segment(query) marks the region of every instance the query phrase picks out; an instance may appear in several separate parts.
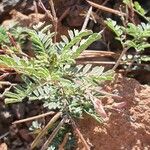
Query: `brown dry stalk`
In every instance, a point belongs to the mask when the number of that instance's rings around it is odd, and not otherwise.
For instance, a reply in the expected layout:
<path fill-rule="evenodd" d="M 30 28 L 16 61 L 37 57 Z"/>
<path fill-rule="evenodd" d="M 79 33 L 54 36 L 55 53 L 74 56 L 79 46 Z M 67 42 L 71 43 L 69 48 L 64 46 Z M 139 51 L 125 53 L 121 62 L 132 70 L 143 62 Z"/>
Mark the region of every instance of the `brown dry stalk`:
<path fill-rule="evenodd" d="M 88 53 L 93 54 L 111 54 L 112 55 L 117 53 L 115 53 L 110 51 L 106 51 L 94 50 L 86 50 L 82 52 L 81 55 L 85 53 L 90 54 Z"/>
<path fill-rule="evenodd" d="M 36 22 L 40 22 L 39 21 L 38 13 L 37 2 L 34 0 L 33 3 L 35 11 L 36 17 Z"/>
<path fill-rule="evenodd" d="M 0 135 L 0 140 L 9 135 L 9 132 L 7 132 L 2 135 Z"/>
<path fill-rule="evenodd" d="M 54 43 L 55 43 L 57 39 L 55 38 L 57 38 L 56 34 L 57 35 L 58 21 L 56 14 L 56 12 L 54 6 L 53 0 L 50 0 L 49 3 L 51 7 L 51 11 L 47 10 L 41 0 L 39 0 L 39 4 L 43 10 L 44 10 L 47 15 L 52 21 L 54 28 L 55 36 L 54 34 Z M 51 12 L 52 10 L 52 14 Z"/>
<path fill-rule="evenodd" d="M 109 96 L 116 99 L 121 100 L 122 98 L 122 97 L 115 94 L 112 94 L 105 91 L 103 91 L 99 88 L 95 89 L 96 91 L 103 95 Z"/>
<path fill-rule="evenodd" d="M 76 63 L 79 64 L 91 64 L 104 65 L 115 65 L 117 63 L 113 61 L 112 62 L 110 61 L 89 61 L 81 60 L 77 60 Z"/>
<path fill-rule="evenodd" d="M 59 146 L 59 150 L 64 150 L 64 148 L 67 142 L 69 137 L 69 133 L 66 133 L 66 134 L 62 142 Z"/>
<path fill-rule="evenodd" d="M 7 34 L 9 38 L 10 43 L 18 50 L 20 50 L 19 44 L 18 46 L 17 43 L 14 38 L 12 34 L 8 32 L 7 33 Z"/>
<path fill-rule="evenodd" d="M 122 58 L 128 50 L 128 48 L 124 48 L 120 56 L 112 69 L 112 70 L 116 70 L 120 63 Z"/>
<path fill-rule="evenodd" d="M 87 143 L 79 129 L 76 124 L 74 120 L 70 117 L 71 122 L 72 126 L 80 139 L 81 139 L 81 141 L 83 144 L 86 150 L 90 150 L 90 147 Z"/>
<path fill-rule="evenodd" d="M 37 146 L 35 145 L 38 145 L 39 142 L 42 137 L 46 134 L 48 129 L 52 127 L 55 122 L 61 117 L 62 113 L 63 112 L 58 112 L 48 123 L 41 131 L 34 140 L 31 145 L 31 149 L 33 149 Z"/>
<path fill-rule="evenodd" d="M 12 83 L 8 81 L 0 81 L 0 85 L 12 85 Z M 15 83 L 14 85 L 16 85 Z"/>
<path fill-rule="evenodd" d="M 57 33 L 58 23 L 58 19 L 56 15 L 56 12 L 54 6 L 53 0 L 49 0 L 50 5 L 51 7 L 53 18 L 54 31 L 55 31 L 54 39 L 54 43 L 56 43 L 57 39 L 57 35 L 56 37 Z"/>
<path fill-rule="evenodd" d="M 59 130 L 63 125 L 67 119 L 67 116 L 63 118 L 55 129 L 54 129 L 52 133 L 42 147 L 41 150 L 46 150 L 47 149 L 49 145 L 52 141 L 58 132 Z"/>
<path fill-rule="evenodd" d="M 117 10 L 115 10 L 111 8 L 109 8 L 105 6 L 97 4 L 93 2 L 87 0 L 88 3 L 92 6 L 101 10 L 115 14 L 121 16 L 126 16 L 126 14 Z"/>
<path fill-rule="evenodd" d="M 108 56 L 106 57 L 110 56 L 112 57 L 117 55 L 115 54 L 117 53 L 112 52 L 102 51 L 88 50 L 84 50 L 86 51 L 83 51 L 77 59 L 79 59 L 83 58 L 81 59 L 86 58 L 92 58 L 103 57 Z"/>
<path fill-rule="evenodd" d="M 91 6 L 88 11 L 85 19 L 82 27 L 81 31 L 85 30 L 89 21 L 91 13 L 92 13 L 92 6 Z"/>
<path fill-rule="evenodd" d="M 13 124 L 17 124 L 25 122 L 30 121 L 44 117 L 46 117 L 46 116 L 55 114 L 55 112 L 51 112 L 53 111 L 49 112 L 35 116 L 24 119 L 19 120 L 12 123 Z"/>
<path fill-rule="evenodd" d="M 60 17 L 59 16 L 58 22 L 60 22 L 69 14 L 70 8 L 67 8 Z"/>
<path fill-rule="evenodd" d="M 80 58 L 80 60 L 89 58 L 88 59 L 94 58 L 92 59 L 96 58 L 105 57 L 111 56 L 113 55 L 100 54 L 83 54 L 79 56 L 78 59 L 79 60 Z"/>
<path fill-rule="evenodd" d="M 10 74 L 11 73 L 5 73 L 0 76 L 0 80 L 4 79 L 4 78 Z"/>
<path fill-rule="evenodd" d="M 102 4 L 102 5 L 106 5 L 109 0 L 105 0 Z"/>
<path fill-rule="evenodd" d="M 41 8 L 45 11 L 46 15 L 53 21 L 53 17 L 50 11 L 46 9 L 44 5 L 41 0 L 39 0 L 39 4 Z"/>
<path fill-rule="evenodd" d="M 49 0 L 49 3 L 51 7 L 53 17 L 56 18 L 57 18 L 56 15 L 56 14 L 54 6 L 53 0 Z"/>

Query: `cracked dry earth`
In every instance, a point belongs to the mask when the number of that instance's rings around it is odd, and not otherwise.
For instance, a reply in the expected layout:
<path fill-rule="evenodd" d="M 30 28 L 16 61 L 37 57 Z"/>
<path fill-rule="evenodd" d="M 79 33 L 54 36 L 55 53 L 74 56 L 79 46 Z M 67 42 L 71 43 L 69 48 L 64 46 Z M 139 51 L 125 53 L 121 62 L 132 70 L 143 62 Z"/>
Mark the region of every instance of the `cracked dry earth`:
<path fill-rule="evenodd" d="M 111 98 L 107 98 L 103 99 L 103 103 L 107 104 L 107 105 L 113 102 L 114 101 L 119 102 L 123 101 L 126 102 L 126 106 L 121 110 L 111 110 L 107 111 L 108 117 L 109 115 L 109 120 L 105 123 L 100 125 L 96 121 L 91 118 L 86 118 L 80 121 L 79 121 L 78 125 L 80 130 L 87 142 L 91 147 L 91 149 L 96 150 L 149 150 L 150 148 L 150 86 L 146 85 L 140 85 L 140 83 L 134 79 L 124 78 L 121 76 L 116 79 L 115 83 L 106 87 L 107 91 L 113 93 L 113 92 L 117 92 L 119 96 L 123 96 L 121 100 L 116 100 Z M 78 150 L 84 150 L 84 148 L 82 148 L 82 144 L 80 140 L 78 140 Z"/>

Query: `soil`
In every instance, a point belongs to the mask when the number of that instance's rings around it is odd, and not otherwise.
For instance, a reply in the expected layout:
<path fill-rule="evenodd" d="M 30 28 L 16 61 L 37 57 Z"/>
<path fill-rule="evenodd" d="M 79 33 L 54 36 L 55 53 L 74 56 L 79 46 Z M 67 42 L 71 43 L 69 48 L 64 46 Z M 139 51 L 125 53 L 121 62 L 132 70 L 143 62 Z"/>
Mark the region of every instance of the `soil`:
<path fill-rule="evenodd" d="M 114 83 L 106 83 L 103 88 L 106 92 L 120 96 L 121 98 L 107 96 L 101 99 L 109 119 L 102 124 L 96 122 L 93 118 L 86 116 L 82 119 L 76 121 L 80 131 L 83 135 L 91 149 L 92 150 L 150 150 L 150 86 L 142 84 L 150 84 L 150 71 L 142 69 L 130 72 L 126 75 L 130 76 L 134 76 L 135 79 L 126 77 L 120 74 L 117 74 Z M 27 104 L 29 103 L 14 104 L 10 106 L 6 106 L 3 99 L 0 99 L 0 150 L 28 150 L 30 145 L 34 138 L 28 129 L 31 125 L 31 121 L 16 126 L 12 125 L 13 121 L 37 115 L 48 111 L 42 107 L 42 104 L 38 102 Z M 40 7 L 38 6 L 39 13 L 36 15 L 33 4 L 33 0 L 29 2 L 16 0 L 13 4 L 6 0 L 2 0 L 0 3 L 0 23 L 7 28 L 10 28 L 12 24 L 16 21 L 22 26 L 30 27 L 40 21 L 45 21 L 47 24 L 52 23 L 46 14 L 42 11 Z M 58 0 L 54 1 L 57 15 L 59 21 L 58 24 L 58 32 L 57 41 L 60 41 L 62 35 L 67 35 L 67 31 L 70 29 L 81 29 L 84 21 L 83 14 L 88 10 L 89 6 L 85 1 L 81 0 L 76 1 L 74 0 Z M 103 38 L 90 46 L 89 49 L 96 50 L 110 51 L 114 53 L 113 56 L 103 56 L 96 58 L 90 58 L 90 61 L 116 61 L 121 52 L 120 49 L 120 45 L 114 41 L 114 38 L 110 31 L 106 29 L 104 33 Z M 98 12 L 103 19 L 98 19 L 97 23 L 90 22 L 88 28 L 93 30 L 95 32 L 100 32 L 103 28 L 103 22 L 100 21 L 107 17 L 118 20 L 117 16 L 108 13 Z M 117 8 L 120 3 L 118 0 L 110 0 L 107 6 L 113 8 Z M 77 150 L 83 150 L 85 149 L 80 139 L 78 138 Z M 150 3 L 148 1 L 144 3 L 139 0 L 146 10 L 148 11 Z M 44 119 L 40 119 L 41 123 L 50 121 L 51 116 Z M 49 6 L 48 0 L 42 0 L 48 10 Z M 62 17 L 62 15 L 68 8 L 69 10 L 68 14 Z M 105 65 L 107 71 L 109 69 L 114 65 Z M 92 0 L 97 3 L 101 4 L 105 1 Z M 8 79 L 15 81 L 17 77 L 12 77 Z M 117 72 L 121 72 L 122 66 L 119 67 Z M 150 54 L 148 49 L 145 54 L 149 56 Z M 89 58 L 81 60 L 89 61 Z M 23 49 L 28 49 L 29 45 Z M 149 62 L 145 65 L 149 66 Z M 0 92 L 2 90 L 0 86 Z"/>
<path fill-rule="evenodd" d="M 91 149 L 96 150 L 146 150 L 150 149 L 150 87 L 146 85 L 140 85 L 139 82 L 134 79 L 125 78 L 121 76 L 117 78 L 116 82 L 111 85 L 105 87 L 109 90 L 107 91 L 112 93 L 117 92 L 119 96 L 123 96 L 121 101 L 114 100 L 117 102 L 121 102 L 122 101 L 126 102 L 126 106 L 123 109 L 119 110 L 120 109 L 112 110 L 108 109 L 109 120 L 103 124 L 99 125 L 96 121 L 89 117 L 84 118 L 86 119 L 80 120 L 78 122 L 78 126 L 81 132 L 85 138 L 91 146 Z M 106 98 L 103 100 L 106 105 L 106 100 L 109 105 L 113 101 L 115 101 L 111 98 Z M 83 150 L 81 141 L 79 140 L 78 146 L 78 150 Z"/>

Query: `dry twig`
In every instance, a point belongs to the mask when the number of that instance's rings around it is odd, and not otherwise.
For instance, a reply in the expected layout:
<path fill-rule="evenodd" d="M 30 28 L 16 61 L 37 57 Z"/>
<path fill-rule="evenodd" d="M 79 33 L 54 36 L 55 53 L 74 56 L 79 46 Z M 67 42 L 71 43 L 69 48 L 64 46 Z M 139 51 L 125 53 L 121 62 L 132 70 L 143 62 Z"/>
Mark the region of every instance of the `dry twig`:
<path fill-rule="evenodd" d="M 51 112 L 53 111 L 49 112 L 35 116 L 24 119 L 19 120 L 12 123 L 13 124 L 17 124 L 25 122 L 30 121 L 44 117 L 49 116 L 47 115 L 52 115 L 56 112 Z"/>
<path fill-rule="evenodd" d="M 92 12 L 92 6 L 91 6 L 88 11 L 84 22 L 81 30 L 82 31 L 86 29 L 90 16 Z"/>
<path fill-rule="evenodd" d="M 112 62 L 110 61 L 88 61 L 82 60 L 84 61 L 80 60 L 77 60 L 76 63 L 79 64 L 89 64 L 102 65 L 115 65 L 117 63 L 113 61 Z"/>
<path fill-rule="evenodd" d="M 57 37 L 56 34 L 57 35 L 58 21 L 55 10 L 53 0 L 50 0 L 49 2 L 51 7 L 52 13 L 48 10 L 47 10 L 41 0 L 39 0 L 39 4 L 42 9 L 44 10 L 47 15 L 51 20 L 53 24 L 54 28 L 55 36 L 54 34 L 54 42 L 56 42 L 57 38 Z"/>
<path fill-rule="evenodd" d="M 115 14 L 119 16 L 126 16 L 126 14 L 117 10 L 115 10 L 111 8 L 106 7 L 95 3 L 87 0 L 88 3 L 92 6 L 101 10 L 111 13 Z"/>
<path fill-rule="evenodd" d="M 0 136 L 0 140 L 9 135 L 9 132 L 8 132 L 4 133 L 4 134 Z"/>
<path fill-rule="evenodd" d="M 90 148 L 83 136 L 76 124 L 75 122 L 71 117 L 70 115 L 70 117 L 71 123 L 75 131 L 81 140 L 86 150 L 90 150 Z"/>
<path fill-rule="evenodd" d="M 66 134 L 62 142 L 59 146 L 59 150 L 64 150 L 64 148 L 67 142 L 69 137 L 69 133 L 66 133 Z"/>
<path fill-rule="evenodd" d="M 51 128 L 54 123 L 61 117 L 62 113 L 60 112 L 58 112 L 48 123 L 37 136 L 34 141 L 33 141 L 31 145 L 31 149 L 35 148 L 36 146 L 36 144 L 37 146 L 39 142 L 42 137 L 46 134 L 48 129 Z"/>
<path fill-rule="evenodd" d="M 63 125 L 68 118 L 67 117 L 66 115 L 60 122 L 56 128 L 54 129 L 52 133 L 42 147 L 41 150 L 46 150 L 47 149 L 49 145 L 52 141 L 58 132 L 59 130 Z"/>
<path fill-rule="evenodd" d="M 36 1 L 33 1 L 34 8 L 35 10 L 36 18 L 36 22 L 39 22 L 38 12 L 37 3 Z"/>
<path fill-rule="evenodd" d="M 56 43 L 57 38 L 56 34 L 57 35 L 58 21 L 56 14 L 56 12 L 54 6 L 53 0 L 49 0 L 50 5 L 51 7 L 53 18 L 53 22 L 55 34 L 54 37 L 54 42 Z"/>
<path fill-rule="evenodd" d="M 122 52 L 117 61 L 112 69 L 115 70 L 116 70 L 120 63 L 122 58 L 128 50 L 128 48 L 124 48 Z"/>
<path fill-rule="evenodd" d="M 8 76 L 10 73 L 5 73 L 0 76 L 0 80 L 1 80 Z"/>

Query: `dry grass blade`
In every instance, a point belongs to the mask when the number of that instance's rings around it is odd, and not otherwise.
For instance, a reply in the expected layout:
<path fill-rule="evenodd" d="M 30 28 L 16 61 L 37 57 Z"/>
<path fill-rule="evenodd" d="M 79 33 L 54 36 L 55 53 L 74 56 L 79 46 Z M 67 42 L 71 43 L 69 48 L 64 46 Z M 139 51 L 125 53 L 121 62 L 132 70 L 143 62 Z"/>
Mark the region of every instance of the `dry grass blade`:
<path fill-rule="evenodd" d="M 13 124 L 17 124 L 25 122 L 30 121 L 41 118 L 46 116 L 55 114 L 55 112 L 51 112 L 53 111 L 49 112 L 35 116 L 24 119 L 19 120 L 12 123 Z"/>
<path fill-rule="evenodd" d="M 82 31 L 86 29 L 90 16 L 92 12 L 92 6 L 91 6 L 88 11 L 84 22 L 81 30 Z"/>
<path fill-rule="evenodd" d="M 78 128 L 74 120 L 70 117 L 71 123 L 75 131 L 81 140 L 86 150 L 90 150 L 90 147 L 87 143 L 82 134 Z"/>
<path fill-rule="evenodd" d="M 34 9 L 35 9 L 36 19 L 37 24 L 39 21 L 38 13 L 37 2 L 35 1 L 33 1 Z"/>
<path fill-rule="evenodd" d="M 66 133 L 66 134 L 62 142 L 59 146 L 59 150 L 64 150 L 64 148 L 67 142 L 69 137 L 69 133 Z"/>
<path fill-rule="evenodd" d="M 76 60 L 76 63 L 79 64 L 87 64 L 100 65 L 115 65 L 117 63 L 113 61 L 90 61 L 80 60 Z"/>
<path fill-rule="evenodd" d="M 97 88 L 96 90 L 95 88 L 96 91 L 103 95 L 111 97 L 115 99 L 121 100 L 123 98 L 121 96 L 114 94 L 109 93 L 105 91 L 101 91 L 103 90 Z"/>
<path fill-rule="evenodd" d="M 96 54 L 94 53 L 98 54 L 101 53 L 99 54 L 103 53 L 108 54 L 115 54 L 115 53 L 110 51 L 106 51 L 94 50 L 84 50 L 86 51 L 82 51 L 84 52 L 80 54 L 82 55 L 84 53 L 90 54 L 88 53 L 93 54 L 93 53 Z"/>
<path fill-rule="evenodd" d="M 88 3 L 92 6 L 101 10 L 111 13 L 121 16 L 126 16 L 126 14 L 117 10 L 115 10 L 111 8 L 106 7 L 95 3 L 87 0 Z"/>
<path fill-rule="evenodd" d="M 35 148 L 36 146 L 36 144 L 37 146 L 39 142 L 42 137 L 46 134 L 48 129 L 51 128 L 54 123 L 61 117 L 62 113 L 60 112 L 58 112 L 48 123 L 37 136 L 34 141 L 33 141 L 31 145 L 31 149 Z"/>
<path fill-rule="evenodd" d="M 116 55 L 114 52 L 101 51 L 89 50 L 85 50 L 85 52 L 84 50 L 78 58 L 79 59 L 83 58 L 87 58 L 96 57 L 94 58 L 99 57 L 106 57 L 104 56 L 109 57 L 109 56 L 112 57 Z"/>
<path fill-rule="evenodd" d="M 52 133 L 42 147 L 41 150 L 46 150 L 47 149 L 49 145 L 52 141 L 58 132 L 59 130 L 63 125 L 68 118 L 67 117 L 66 115 L 60 122 L 56 128 L 54 129 Z"/>
<path fill-rule="evenodd" d="M 9 75 L 9 73 L 5 73 L 0 76 L 0 80 L 2 80 L 3 79 Z"/>
<path fill-rule="evenodd" d="M 68 14 L 70 10 L 70 8 L 67 8 L 60 17 L 59 16 L 58 22 L 61 22 Z"/>
<path fill-rule="evenodd" d="M 9 132 L 8 132 L 4 133 L 4 134 L 0 136 L 0 140 L 9 135 Z M 0 148 L 0 150 L 1 150 L 1 149 Z"/>
<path fill-rule="evenodd" d="M 53 21 L 53 17 L 50 11 L 46 9 L 44 5 L 41 0 L 39 0 L 39 4 L 41 8 L 45 11 L 46 15 Z"/>
<path fill-rule="evenodd" d="M 54 6 L 53 0 L 51 0 L 49 1 L 51 8 L 53 17 L 56 18 L 57 18 L 56 15 L 55 9 Z"/>
<path fill-rule="evenodd" d="M 114 70 L 118 69 L 117 68 L 121 62 L 122 57 L 125 55 L 128 50 L 128 48 L 124 48 L 122 52 L 117 61 L 112 69 Z"/>
<path fill-rule="evenodd" d="M 56 37 L 58 25 L 58 20 L 56 14 L 56 12 L 54 6 L 53 0 L 50 0 L 49 2 L 51 7 L 53 18 L 54 31 L 55 31 L 54 39 L 54 43 L 56 43 L 57 39 L 57 35 Z"/>

